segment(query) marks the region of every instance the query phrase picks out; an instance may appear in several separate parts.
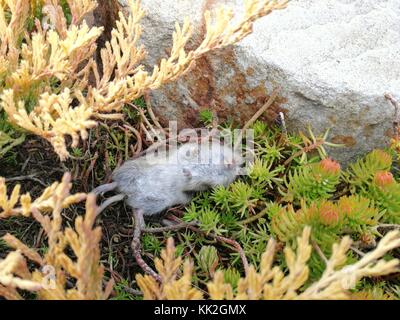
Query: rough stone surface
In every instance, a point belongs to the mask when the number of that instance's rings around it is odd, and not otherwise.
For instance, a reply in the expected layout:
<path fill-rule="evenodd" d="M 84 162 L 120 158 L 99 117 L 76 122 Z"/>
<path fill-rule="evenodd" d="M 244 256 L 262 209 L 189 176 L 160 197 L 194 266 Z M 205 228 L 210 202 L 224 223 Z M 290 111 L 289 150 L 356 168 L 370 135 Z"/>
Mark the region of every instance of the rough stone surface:
<path fill-rule="evenodd" d="M 259 20 L 255 25 L 254 33 L 235 46 L 209 54 L 200 60 L 192 71 L 180 80 L 152 93 L 152 106 L 163 121 L 177 120 L 180 127 L 198 126 L 198 112 L 206 108 L 215 110 L 221 119 L 231 118 L 244 123 L 267 99 L 272 87 L 278 85 L 282 88 L 280 98 L 267 115 L 268 120 L 273 120 L 279 110 L 285 110 L 289 130 L 303 129 L 310 123 L 317 134 L 331 127 L 330 141 L 347 144 L 345 148 L 329 150 L 331 155 L 343 163 L 376 147 L 382 147 L 390 135 L 394 111 L 383 98 L 384 92 L 390 92 L 400 99 L 400 0 L 292 0 L 286 10 L 276 12 Z M 175 21 L 181 21 L 188 15 L 196 25 L 197 35 L 190 45 L 198 44 L 204 31 L 202 17 L 204 11 L 222 3 L 232 6 L 237 13 L 242 12 L 241 0 L 142 0 L 143 6 L 148 13 L 143 23 L 144 31 L 143 41 L 149 53 L 147 64 L 152 65 L 168 54 Z"/>

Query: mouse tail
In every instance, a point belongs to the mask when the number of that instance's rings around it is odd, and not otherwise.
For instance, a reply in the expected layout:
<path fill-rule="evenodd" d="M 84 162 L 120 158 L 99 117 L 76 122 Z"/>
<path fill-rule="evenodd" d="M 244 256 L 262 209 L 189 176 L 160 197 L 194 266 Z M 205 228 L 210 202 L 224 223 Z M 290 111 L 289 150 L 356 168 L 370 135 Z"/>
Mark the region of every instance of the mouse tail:
<path fill-rule="evenodd" d="M 105 193 L 113 190 L 116 189 L 117 185 L 118 184 L 116 182 L 108 183 L 108 184 L 101 185 L 92 190 L 92 193 L 95 193 L 97 195 L 103 194 Z"/>

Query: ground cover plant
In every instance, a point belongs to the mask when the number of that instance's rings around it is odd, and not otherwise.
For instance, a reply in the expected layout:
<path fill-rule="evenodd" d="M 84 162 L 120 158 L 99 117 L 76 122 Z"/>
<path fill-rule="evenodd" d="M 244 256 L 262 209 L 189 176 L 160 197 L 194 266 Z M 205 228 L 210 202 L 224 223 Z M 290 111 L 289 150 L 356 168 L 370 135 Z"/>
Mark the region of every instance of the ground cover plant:
<path fill-rule="evenodd" d="M 199 56 L 237 42 L 248 34 L 254 21 L 276 9 L 283 9 L 287 1 L 245 0 L 243 19 L 233 21 L 233 14 L 228 9 L 206 14 L 207 33 L 197 49 L 184 51 L 192 32 L 189 20 L 176 28 L 170 56 L 148 72 L 141 64 L 146 50 L 138 44 L 142 11 L 139 1 L 129 1 L 131 15 L 127 17 L 121 14 L 108 43 L 101 49 L 100 60 L 93 58 L 97 48 L 96 41 L 103 31 L 101 27 L 89 27 L 84 19 L 96 6 L 96 1 L 42 1 L 0 0 L 0 177 L 0 297 L 11 299 L 399 299 L 400 185 L 398 166 L 398 128 L 395 120 L 392 143 L 359 158 L 345 169 L 328 156 L 330 148 L 341 148 L 329 141 L 329 131 L 317 136 L 311 129 L 301 132 L 288 133 L 284 123 L 269 123 L 258 119 L 245 124 L 255 133 L 255 158 L 247 176 L 242 176 L 228 187 L 220 187 L 198 194 L 188 206 L 175 207 L 147 222 L 140 238 L 143 258 L 159 277 L 159 282 L 137 265 L 132 253 L 133 213 L 120 202 L 103 210 L 90 190 L 109 180 L 112 171 L 125 160 L 138 154 L 153 143 L 145 138 L 156 130 L 169 134 L 160 124 L 146 97 L 147 92 L 185 74 Z M 206 110 L 200 114 L 204 127 L 209 129 L 240 128 L 236 123 L 217 123 L 211 111 Z M 159 226 L 162 219 L 170 220 L 175 225 L 167 227 Z M 388 94 L 388 101 L 397 109 L 398 103 Z"/>

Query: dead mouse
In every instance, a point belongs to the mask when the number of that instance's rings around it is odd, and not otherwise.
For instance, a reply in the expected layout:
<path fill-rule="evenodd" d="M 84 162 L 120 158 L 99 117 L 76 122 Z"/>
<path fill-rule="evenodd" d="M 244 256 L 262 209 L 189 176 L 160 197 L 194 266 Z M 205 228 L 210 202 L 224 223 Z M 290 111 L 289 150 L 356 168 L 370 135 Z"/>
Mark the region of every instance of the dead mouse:
<path fill-rule="evenodd" d="M 153 151 L 138 158 L 127 161 L 113 172 L 112 177 L 113 182 L 105 185 L 100 186 L 92 191 L 99 194 L 116 189 L 120 193 L 118 200 L 125 198 L 126 204 L 136 211 L 140 211 L 144 215 L 151 215 L 159 213 L 175 205 L 186 204 L 192 199 L 193 192 L 206 190 L 218 186 L 227 186 L 235 180 L 239 172 L 242 161 L 240 153 L 233 150 L 233 146 L 222 145 L 218 139 L 199 143 L 195 142 L 186 143 L 176 148 L 172 148 L 167 151 Z"/>

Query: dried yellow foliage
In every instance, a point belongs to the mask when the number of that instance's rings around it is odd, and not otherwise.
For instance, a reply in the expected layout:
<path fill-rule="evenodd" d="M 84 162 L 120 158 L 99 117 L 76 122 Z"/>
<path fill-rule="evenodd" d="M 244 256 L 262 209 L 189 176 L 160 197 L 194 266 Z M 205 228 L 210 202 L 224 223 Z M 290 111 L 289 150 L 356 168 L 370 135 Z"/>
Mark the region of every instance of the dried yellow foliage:
<path fill-rule="evenodd" d="M 379 288 L 372 288 L 357 292 L 351 294 L 351 300 L 396 300 L 396 298 L 393 294 L 389 293 L 386 293 L 383 289 L 378 287 Z"/>
<path fill-rule="evenodd" d="M 97 4 L 98 3 L 94 0 L 67 0 L 67 2 L 70 8 L 72 16 L 72 24 L 76 24 L 80 22 L 87 13 L 90 12 L 96 8 Z"/>
<path fill-rule="evenodd" d="M 10 234 L 6 234 L 2 239 L 10 247 L 16 251 L 10 252 L 4 260 L 0 260 L 0 295 L 8 299 L 22 299 L 17 290 L 36 291 L 38 299 L 86 299 L 90 300 L 97 299 L 106 299 L 112 290 L 113 282 L 109 282 L 103 289 L 103 279 L 104 269 L 100 262 L 100 254 L 99 243 L 101 239 L 101 227 L 94 227 L 97 211 L 95 195 L 89 194 L 70 195 L 70 174 L 65 174 L 62 181 L 54 184 L 45 190 L 41 197 L 33 202 L 26 200 L 26 207 L 13 208 L 18 200 L 19 186 L 15 187 L 9 199 L 5 198 L 2 190 L 2 207 L 6 203 L 12 215 L 31 213 L 35 220 L 40 223 L 47 236 L 48 242 L 48 249 L 43 257 Z M 75 221 L 74 230 L 70 227 L 63 229 L 61 212 L 63 208 L 77 202 L 80 202 L 86 198 L 86 213 L 84 217 L 80 216 Z M 38 267 L 31 272 L 27 266 L 27 260 L 35 263 Z M 67 247 L 71 248 L 75 257 L 74 260 L 64 252 Z M 51 215 L 43 215 L 42 211 L 50 211 Z"/>
<path fill-rule="evenodd" d="M 30 291 L 37 291 L 43 288 L 41 284 L 28 279 L 31 279 L 31 275 L 28 269 L 27 264 L 25 259 L 19 250 L 9 253 L 5 259 L 0 261 L 0 295 L 7 299 L 11 300 L 15 300 L 22 299 L 16 289 L 17 288 Z"/>
<path fill-rule="evenodd" d="M 53 183 L 50 187 L 46 188 L 41 195 L 33 201 L 31 195 L 27 193 L 23 195 L 20 194 L 20 185 L 16 185 L 13 189 L 10 196 L 7 195 L 7 188 L 4 177 L 0 177 L 0 218 L 7 218 L 11 216 L 30 216 L 35 211 L 46 212 L 50 212 L 54 210 L 58 201 L 56 195 L 62 192 L 65 187 L 66 181 L 61 183 L 57 182 Z M 68 195 L 63 198 L 62 204 L 62 208 L 68 208 L 71 204 L 83 201 L 88 196 L 84 193 L 78 193 L 73 195 Z M 71 188 L 71 183 L 68 182 L 67 188 Z"/>
<path fill-rule="evenodd" d="M 157 258 L 155 260 L 155 266 L 162 280 L 160 284 L 152 277 L 147 275 L 137 275 L 136 280 L 144 295 L 144 299 L 149 300 L 174 300 L 178 299 L 187 300 L 198 300 L 204 298 L 201 292 L 192 286 L 191 279 L 192 278 L 193 264 L 188 260 L 186 260 L 183 266 L 183 274 L 179 279 L 178 276 L 179 270 L 182 264 L 182 259 L 179 257 L 175 257 L 175 246 L 172 238 L 168 239 L 166 249 L 161 252 L 161 259 Z"/>
<path fill-rule="evenodd" d="M 143 47 L 138 44 L 142 31 L 140 23 L 144 13 L 140 5 L 140 0 L 128 0 L 129 16 L 124 16 L 121 11 L 110 41 L 100 50 L 102 69 L 100 73 L 92 54 L 97 50 L 96 41 L 102 32 L 102 28 L 88 26 L 83 18 L 96 7 L 96 1 L 92 0 L 67 1 L 71 10 L 72 22 L 69 26 L 58 0 L 46 0 L 43 9 L 44 18 L 42 22 L 36 21 L 36 31 L 30 34 L 25 29 L 30 10 L 30 3 L 25 0 L 0 0 L 0 62 L 0 109 L 4 109 L 11 122 L 49 141 L 62 161 L 69 156 L 65 140 L 68 135 L 73 138 L 72 147 L 88 137 L 87 130 L 96 125 L 95 119 L 115 119 L 121 117 L 119 113 L 124 105 L 143 95 L 144 91 L 156 89 L 168 82 L 173 81 L 188 71 L 196 59 L 208 52 L 234 43 L 242 39 L 250 33 L 255 20 L 276 10 L 285 8 L 288 0 L 244 0 L 245 14 L 236 20 L 232 10 L 224 8 L 205 13 L 206 31 L 204 41 L 194 50 L 186 51 L 185 47 L 192 35 L 193 28 L 189 20 L 185 20 L 182 26 L 176 24 L 170 56 L 161 60 L 159 66 L 155 66 L 151 72 L 146 71 L 141 63 L 146 53 Z M 27 106 L 33 103 L 35 107 L 31 111 Z M 89 82 L 90 75 L 94 77 L 94 81 Z"/>
<path fill-rule="evenodd" d="M 14 188 L 8 197 L 4 179 L 0 179 L 0 205 L 2 212 L 0 218 L 19 215 L 32 216 L 41 226 L 47 236 L 48 250 L 43 256 L 23 243 L 11 234 L 6 234 L 2 239 L 12 250 L 0 263 L 0 296 L 10 299 L 22 299 L 20 290 L 34 291 L 39 299 L 107 299 L 114 285 L 111 281 L 104 286 L 103 281 L 104 269 L 100 261 L 100 252 L 101 228 L 94 226 L 98 210 L 94 194 L 70 194 L 71 187 L 70 174 L 65 174 L 61 182 L 48 187 L 38 199 L 32 201 L 29 193 L 21 197 L 19 184 Z M 161 259 L 155 259 L 155 267 L 161 279 L 160 283 L 148 275 L 136 275 L 136 280 L 146 299 L 172 300 L 179 299 L 202 299 L 206 297 L 212 299 L 351 299 L 372 295 L 366 292 L 358 295 L 350 292 L 361 278 L 385 275 L 399 271 L 399 259 L 386 260 L 382 258 L 388 252 L 400 246 L 400 231 L 391 231 L 385 235 L 374 250 L 366 254 L 358 261 L 350 265 L 345 265 L 347 253 L 351 245 L 351 239 L 347 236 L 342 239 L 340 243 L 333 245 L 331 258 L 327 259 L 325 270 L 319 280 L 306 286 L 309 275 L 308 263 L 313 249 L 310 243 L 310 227 L 305 227 L 301 237 L 298 237 L 296 252 L 289 247 L 284 249 L 287 271 L 283 271 L 280 266 L 274 265 L 276 243 L 274 239 L 270 239 L 258 267 L 250 266 L 247 271 L 245 277 L 241 278 L 236 289 L 226 282 L 222 271 L 215 272 L 214 279 L 207 284 L 207 293 L 192 284 L 193 264 L 188 260 L 184 261 L 182 269 L 182 258 L 177 256 L 172 238 L 168 239 L 167 248 L 161 252 Z M 75 219 L 74 228 L 63 227 L 62 210 L 66 207 L 86 199 L 86 214 Z M 34 270 L 28 267 L 28 260 L 36 266 Z M 67 247 L 72 250 L 74 259 L 66 251 Z"/>
<path fill-rule="evenodd" d="M 395 259 L 386 262 L 382 257 L 389 251 L 400 246 L 400 231 L 391 231 L 381 240 L 376 249 L 368 253 L 357 262 L 351 265 L 343 266 L 346 260 L 346 254 L 350 248 L 351 240 L 347 235 L 339 244 L 334 244 L 332 254 L 327 263 L 325 271 L 319 280 L 304 289 L 304 285 L 308 279 L 309 271 L 307 263 L 311 256 L 312 248 L 309 242 L 311 227 L 305 227 L 302 236 L 298 238 L 296 253 L 289 246 L 284 249 L 285 258 L 288 272 L 282 271 L 280 266 L 273 266 L 276 243 L 273 239 L 270 240 L 262 257 L 258 272 L 255 266 L 250 266 L 246 276 L 240 279 L 236 292 L 230 284 L 225 282 L 223 272 L 217 271 L 212 281 L 207 284 L 208 293 L 210 298 L 216 300 L 226 299 L 230 300 L 234 299 L 257 300 L 296 299 L 300 300 L 311 299 L 352 299 L 350 292 L 361 278 L 365 277 L 385 275 L 399 271 L 399 261 Z M 184 264 L 183 276 L 178 279 L 179 266 L 181 262 L 181 258 L 175 258 L 175 250 L 171 238 L 166 248 L 161 255 L 162 260 L 156 260 L 156 268 L 162 278 L 162 282 L 158 283 L 151 277 L 147 275 L 136 275 L 137 282 L 144 294 L 144 299 L 202 299 L 202 293 L 191 284 L 192 270 L 188 261 Z"/>

